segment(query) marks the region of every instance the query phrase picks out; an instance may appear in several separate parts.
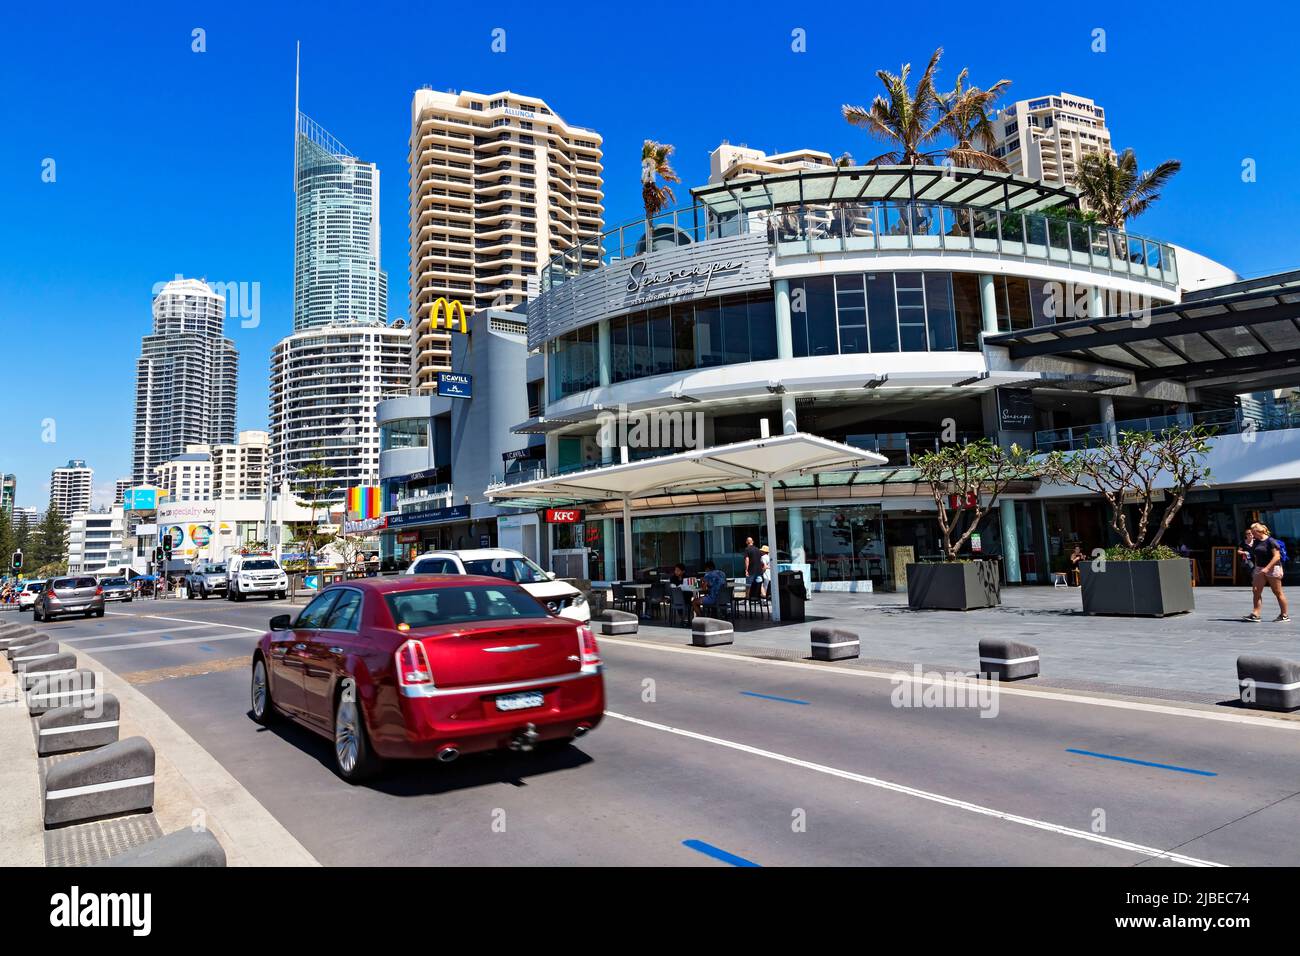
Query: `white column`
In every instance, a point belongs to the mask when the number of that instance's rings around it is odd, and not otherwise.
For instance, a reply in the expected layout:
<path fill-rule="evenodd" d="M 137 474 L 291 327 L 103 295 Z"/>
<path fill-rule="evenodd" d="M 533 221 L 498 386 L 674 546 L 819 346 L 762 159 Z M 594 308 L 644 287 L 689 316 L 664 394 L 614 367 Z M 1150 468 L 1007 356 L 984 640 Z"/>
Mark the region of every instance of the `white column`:
<path fill-rule="evenodd" d="M 1097 286 L 1091 286 L 1089 289 L 1089 305 L 1088 318 L 1099 318 L 1105 316 L 1105 298 L 1103 290 Z"/>
<path fill-rule="evenodd" d="M 980 275 L 981 312 L 983 333 L 995 334 L 999 331 L 997 317 L 997 301 L 993 275 Z"/>
<path fill-rule="evenodd" d="M 1021 583 L 1022 579 L 1019 558 L 1018 528 L 1016 523 L 1015 502 L 1009 499 L 1002 499 L 999 503 L 1004 568 L 1008 584 Z"/>
<path fill-rule="evenodd" d="M 617 549 L 615 537 L 616 531 L 616 521 L 612 518 L 602 518 L 603 528 L 602 536 L 604 544 L 603 564 L 601 572 L 604 580 L 609 581 L 617 578 Z"/>
<path fill-rule="evenodd" d="M 611 383 L 612 356 L 609 321 L 603 320 L 598 323 L 598 380 L 601 387 L 608 387 Z"/>
<path fill-rule="evenodd" d="M 789 280 L 779 279 L 774 284 L 774 295 L 776 330 L 777 359 L 793 358 L 790 290 L 789 289 Z"/>
<path fill-rule="evenodd" d="M 771 476 L 764 479 L 764 495 L 767 531 L 767 538 L 770 550 L 770 565 L 772 572 L 772 579 L 769 591 L 772 621 L 780 621 L 780 600 L 778 584 L 779 576 L 777 570 L 777 545 L 775 511 Z"/>
<path fill-rule="evenodd" d="M 1098 401 L 1101 420 L 1108 443 L 1113 445 L 1117 443 L 1116 420 L 1113 399 L 1108 396 L 1099 396 Z"/>
<path fill-rule="evenodd" d="M 798 426 L 795 399 L 792 395 L 784 393 L 781 396 L 781 428 L 782 434 L 792 434 L 798 431 Z"/>
<path fill-rule="evenodd" d="M 625 557 L 624 564 L 624 582 L 630 582 L 634 580 L 634 568 L 632 522 L 630 504 L 630 500 L 625 496 L 622 501 L 623 527 L 623 536 Z"/>

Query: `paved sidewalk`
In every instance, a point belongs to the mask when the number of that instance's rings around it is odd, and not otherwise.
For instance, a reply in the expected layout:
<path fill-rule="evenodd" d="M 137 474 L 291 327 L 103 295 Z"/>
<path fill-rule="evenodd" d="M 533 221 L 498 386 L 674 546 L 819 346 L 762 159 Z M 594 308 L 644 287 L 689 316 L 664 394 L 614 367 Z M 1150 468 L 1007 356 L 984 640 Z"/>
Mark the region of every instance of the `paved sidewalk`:
<path fill-rule="evenodd" d="M 0 654 L 0 844 L 5 866 L 28 866 L 43 867 L 45 863 L 44 835 L 38 762 L 30 719 L 21 697 L 21 690 L 5 656 Z"/>
<path fill-rule="evenodd" d="M 1042 656 L 1040 684 L 1084 687 L 1206 702 L 1237 698 L 1236 658 L 1244 652 L 1300 659 L 1300 626 L 1270 623 L 1278 610 L 1268 594 L 1260 625 L 1243 621 L 1250 608 L 1249 588 L 1197 588 L 1195 611 L 1162 619 L 1089 616 L 1082 614 L 1079 590 L 1036 586 L 1004 589 L 1002 607 L 968 612 L 910 611 L 904 593 L 855 594 L 822 592 L 810 595 L 806 623 L 779 625 L 741 616 L 737 622 L 735 647 L 725 649 L 803 658 L 809 651 L 809 630 L 817 623 L 842 627 L 859 634 L 863 661 L 909 667 L 918 662 L 930 669 L 973 670 L 977 665 L 977 645 L 982 637 L 1004 637 L 1026 641 L 1038 647 Z M 688 644 L 687 629 L 642 621 L 640 637 Z"/>

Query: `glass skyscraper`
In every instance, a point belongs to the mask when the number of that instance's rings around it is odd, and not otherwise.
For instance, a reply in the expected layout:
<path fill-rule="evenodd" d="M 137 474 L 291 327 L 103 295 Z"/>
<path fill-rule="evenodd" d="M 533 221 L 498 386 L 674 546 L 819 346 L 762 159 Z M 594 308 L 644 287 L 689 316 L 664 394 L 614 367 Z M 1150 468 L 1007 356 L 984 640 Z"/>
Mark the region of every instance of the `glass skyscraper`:
<path fill-rule="evenodd" d="M 384 323 L 387 317 L 387 276 L 380 266 L 379 172 L 376 165 L 358 160 L 341 143 L 309 117 L 298 112 L 295 142 L 295 186 L 296 202 L 294 288 L 294 332 L 335 322 Z"/>

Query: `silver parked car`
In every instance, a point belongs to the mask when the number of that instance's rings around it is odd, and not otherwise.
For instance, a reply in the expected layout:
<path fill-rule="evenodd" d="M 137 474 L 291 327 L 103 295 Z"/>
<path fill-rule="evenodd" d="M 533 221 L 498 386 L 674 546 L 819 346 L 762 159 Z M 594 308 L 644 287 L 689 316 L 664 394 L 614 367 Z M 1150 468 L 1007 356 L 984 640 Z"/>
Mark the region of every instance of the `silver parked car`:
<path fill-rule="evenodd" d="M 187 597 L 205 599 L 213 595 L 226 596 L 228 588 L 227 564 L 222 563 L 206 563 L 197 565 L 185 578 Z"/>
<path fill-rule="evenodd" d="M 103 590 L 104 601 L 117 601 L 130 602 L 134 595 L 134 588 L 124 577 L 102 578 L 100 584 Z"/>
<path fill-rule="evenodd" d="M 103 617 L 105 613 L 103 589 L 95 578 L 88 576 L 67 576 L 52 579 L 39 595 L 33 607 L 34 620 L 39 622 L 51 620 L 58 616 L 79 613 L 87 617 L 94 616 Z"/>

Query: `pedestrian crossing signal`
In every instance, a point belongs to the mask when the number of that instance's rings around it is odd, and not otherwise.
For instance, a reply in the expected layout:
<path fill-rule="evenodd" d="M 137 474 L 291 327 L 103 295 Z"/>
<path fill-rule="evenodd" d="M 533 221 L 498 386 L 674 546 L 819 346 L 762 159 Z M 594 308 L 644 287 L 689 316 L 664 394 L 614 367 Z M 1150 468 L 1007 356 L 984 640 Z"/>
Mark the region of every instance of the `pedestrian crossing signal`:
<path fill-rule="evenodd" d="M 23 566 L 23 553 L 20 549 L 13 552 L 11 559 L 11 567 L 15 572 L 21 570 Z"/>

